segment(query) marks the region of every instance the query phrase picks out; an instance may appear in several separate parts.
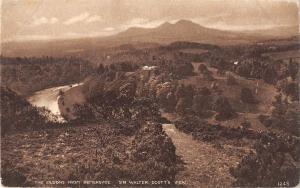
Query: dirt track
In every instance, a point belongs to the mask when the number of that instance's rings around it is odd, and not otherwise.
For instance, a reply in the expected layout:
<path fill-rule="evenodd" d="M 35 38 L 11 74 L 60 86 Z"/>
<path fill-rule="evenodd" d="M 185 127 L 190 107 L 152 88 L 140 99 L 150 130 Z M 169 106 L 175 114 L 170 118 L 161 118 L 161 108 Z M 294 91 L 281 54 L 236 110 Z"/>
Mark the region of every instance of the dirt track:
<path fill-rule="evenodd" d="M 186 181 L 188 187 L 231 187 L 231 183 L 235 180 L 229 173 L 229 168 L 236 165 L 240 160 L 240 156 L 233 155 L 233 152 L 227 151 L 234 148 L 226 147 L 219 149 L 215 148 L 212 144 L 194 140 L 191 136 L 181 132 L 177 130 L 173 124 L 165 124 L 163 127 L 167 134 L 172 140 L 176 148 L 176 154 L 181 157 L 185 165 L 184 170 L 179 173 L 176 177 L 176 181 Z M 230 152 L 232 155 L 229 155 Z"/>

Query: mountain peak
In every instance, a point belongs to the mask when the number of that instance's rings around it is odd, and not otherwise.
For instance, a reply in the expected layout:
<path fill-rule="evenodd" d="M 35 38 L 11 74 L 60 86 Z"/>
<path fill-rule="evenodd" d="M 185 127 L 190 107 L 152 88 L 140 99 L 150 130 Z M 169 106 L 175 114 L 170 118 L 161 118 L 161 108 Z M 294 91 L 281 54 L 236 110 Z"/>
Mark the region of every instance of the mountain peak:
<path fill-rule="evenodd" d="M 198 24 L 189 20 L 185 20 L 184 19 L 180 20 L 176 21 L 178 22 L 172 23 L 166 22 L 159 26 L 160 29 L 164 28 L 165 29 L 174 29 L 179 28 L 194 29 L 198 29 L 203 26 L 201 26 Z"/>
<path fill-rule="evenodd" d="M 182 26 L 182 27 L 197 28 L 204 28 L 204 27 L 192 21 L 188 20 L 185 20 L 184 19 L 177 21 L 174 25 Z"/>
<path fill-rule="evenodd" d="M 155 28 L 140 28 L 130 29 L 117 35 L 117 37 L 122 37 L 124 40 L 127 36 L 132 42 L 132 40 L 136 41 L 140 40 L 140 41 L 153 42 L 172 41 L 172 42 L 177 41 L 183 40 L 181 41 L 196 41 L 213 40 L 211 41 L 217 40 L 214 38 L 221 38 L 219 37 L 226 34 L 218 30 L 207 28 L 200 25 L 192 21 L 188 20 L 179 20 L 176 22 L 166 22 Z"/>
<path fill-rule="evenodd" d="M 168 22 L 165 22 L 158 27 L 159 28 L 171 27 L 169 26 L 173 25 L 167 21 Z"/>
<path fill-rule="evenodd" d="M 192 25 L 197 24 L 189 20 L 182 19 L 178 21 L 174 24 L 184 25 L 189 24 L 194 24 Z"/>
<path fill-rule="evenodd" d="M 186 25 L 195 25 L 199 26 L 198 24 L 193 22 L 189 20 L 181 19 L 174 23 L 171 23 L 167 21 L 160 25 L 160 27 L 166 27 L 173 26 L 184 25 L 188 26 Z"/>

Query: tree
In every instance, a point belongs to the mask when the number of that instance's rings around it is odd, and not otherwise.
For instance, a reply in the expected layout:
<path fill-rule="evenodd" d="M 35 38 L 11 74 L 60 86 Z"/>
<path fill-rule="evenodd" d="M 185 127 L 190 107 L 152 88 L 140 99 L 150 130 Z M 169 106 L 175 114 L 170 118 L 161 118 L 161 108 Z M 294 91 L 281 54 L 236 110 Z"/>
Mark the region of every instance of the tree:
<path fill-rule="evenodd" d="M 297 62 L 293 62 L 291 58 L 288 64 L 288 73 L 292 78 L 294 81 L 297 77 L 297 75 L 299 71 L 299 64 Z"/>
<path fill-rule="evenodd" d="M 282 99 L 282 95 L 280 94 L 275 96 L 275 101 L 272 102 L 273 106 L 274 107 L 272 111 L 272 115 L 273 117 L 277 117 L 281 118 L 286 113 L 287 109 L 287 105 L 283 103 Z"/>
<path fill-rule="evenodd" d="M 299 96 L 298 83 L 294 81 L 290 81 L 286 79 L 284 79 L 278 82 L 278 84 L 279 89 L 281 89 L 287 96 L 291 97 L 291 99 L 295 101 L 299 100 Z"/>
<path fill-rule="evenodd" d="M 272 136 L 265 136 L 265 138 L 260 140 L 256 143 L 254 147 L 256 151 L 255 153 L 253 152 L 243 158 L 239 165 L 235 168 L 231 168 L 230 172 L 236 179 L 232 186 L 243 187 L 276 187 L 287 186 L 293 187 L 299 185 L 299 171 L 297 168 L 297 162 L 298 156 L 297 152 L 299 152 L 299 140 L 292 140 L 293 138 L 283 138 Z M 278 183 L 283 182 L 288 183 L 288 185 L 281 185 Z"/>
<path fill-rule="evenodd" d="M 251 90 L 248 88 L 243 88 L 242 87 L 240 96 L 242 101 L 242 102 L 247 103 L 256 103 L 256 101 L 253 95 Z"/>
<path fill-rule="evenodd" d="M 241 124 L 242 128 L 247 129 L 251 127 L 251 123 L 245 119 L 241 122 Z"/>
<path fill-rule="evenodd" d="M 193 86 L 191 85 L 186 86 L 182 84 L 183 85 L 178 86 L 176 90 L 175 94 L 177 101 L 181 98 L 185 98 L 184 99 L 188 104 L 189 105 L 191 106 L 192 105 L 192 101 L 194 94 L 195 90 Z"/>
<path fill-rule="evenodd" d="M 220 96 L 216 101 L 213 106 L 213 108 L 218 114 L 216 115 L 216 119 L 219 120 L 223 120 L 231 118 L 235 115 L 235 113 L 227 98 L 225 97 Z"/>
<path fill-rule="evenodd" d="M 176 105 L 177 102 L 176 99 L 174 92 L 176 86 L 175 86 L 169 82 L 161 84 L 160 84 L 157 86 L 156 95 L 157 98 L 160 106 L 165 110 L 169 112 L 173 112 Z"/>
<path fill-rule="evenodd" d="M 207 66 L 204 64 L 200 64 L 198 67 L 198 71 L 203 74 L 208 72 Z"/>
<path fill-rule="evenodd" d="M 58 95 L 59 96 L 63 97 L 64 96 L 64 92 L 60 89 Z"/>
<path fill-rule="evenodd" d="M 203 73 L 203 79 L 210 81 L 214 81 L 215 79 L 212 75 L 212 73 L 210 72 L 205 72 L 207 73 Z"/>
<path fill-rule="evenodd" d="M 103 74 L 101 73 L 105 72 L 105 69 L 102 63 L 98 65 L 100 66 L 97 67 L 97 73 L 99 74 Z"/>
<path fill-rule="evenodd" d="M 131 109 L 132 113 L 131 119 L 135 119 L 139 120 L 144 119 L 150 120 L 154 120 L 160 117 L 159 105 L 156 102 L 149 98 L 144 97 L 142 98 L 138 98 L 133 101 L 133 104 Z"/>
<path fill-rule="evenodd" d="M 190 106 L 186 100 L 185 98 L 180 98 L 177 103 L 176 107 L 175 108 L 176 112 L 182 115 L 186 113 L 187 112 L 187 108 L 191 107 Z"/>
<path fill-rule="evenodd" d="M 44 108 L 38 108 L 32 105 L 20 96 L 10 89 L 5 87 L 1 87 L 1 112 L 0 116 L 1 122 L 1 135 L 5 134 L 8 132 L 20 131 L 25 130 L 35 130 L 40 129 L 58 124 L 58 120 L 56 116 L 51 114 L 50 111 Z"/>
<path fill-rule="evenodd" d="M 212 100 L 210 96 L 196 95 L 195 95 L 193 99 L 193 103 L 192 108 L 194 112 L 198 115 L 202 116 L 207 115 L 207 111 L 211 109 L 211 100 Z"/>
<path fill-rule="evenodd" d="M 210 90 L 206 87 L 202 87 L 199 92 L 199 94 L 204 95 L 202 96 L 206 96 L 211 95 L 211 94 Z"/>
<path fill-rule="evenodd" d="M 265 69 L 262 74 L 263 74 L 262 77 L 262 79 L 266 82 L 270 84 L 272 84 L 276 83 L 278 79 L 278 75 L 274 67 L 272 66 L 270 66 L 266 68 Z"/>

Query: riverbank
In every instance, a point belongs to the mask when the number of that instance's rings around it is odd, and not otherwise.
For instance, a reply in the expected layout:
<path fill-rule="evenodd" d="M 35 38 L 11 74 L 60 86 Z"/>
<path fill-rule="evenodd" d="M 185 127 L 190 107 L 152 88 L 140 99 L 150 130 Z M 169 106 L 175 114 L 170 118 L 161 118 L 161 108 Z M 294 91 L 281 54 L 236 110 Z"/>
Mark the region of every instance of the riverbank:
<path fill-rule="evenodd" d="M 44 89 L 36 92 L 32 95 L 26 98 L 28 102 L 37 107 L 44 107 L 49 110 L 56 116 L 58 117 L 60 121 L 64 121 L 64 119 L 59 108 L 58 101 L 60 92 L 64 92 L 63 93 L 71 89 L 79 86 L 83 84 L 81 83 L 76 83 L 74 84 L 66 85 L 55 87 Z"/>

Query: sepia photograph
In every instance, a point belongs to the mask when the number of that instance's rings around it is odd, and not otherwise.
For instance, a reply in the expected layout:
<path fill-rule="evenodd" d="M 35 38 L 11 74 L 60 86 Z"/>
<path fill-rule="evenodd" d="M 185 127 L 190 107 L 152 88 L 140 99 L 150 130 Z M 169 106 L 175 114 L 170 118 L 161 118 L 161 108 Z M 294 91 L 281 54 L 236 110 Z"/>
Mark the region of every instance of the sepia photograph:
<path fill-rule="evenodd" d="M 0 74 L 1 176 L 1 187 L 101 187 L 139 188 L 158 187 L 183 188 L 280 187 L 298 187 L 300 176 L 300 110 L 299 93 L 300 67 L 299 0 L 0 0 Z"/>

